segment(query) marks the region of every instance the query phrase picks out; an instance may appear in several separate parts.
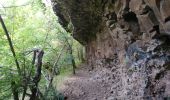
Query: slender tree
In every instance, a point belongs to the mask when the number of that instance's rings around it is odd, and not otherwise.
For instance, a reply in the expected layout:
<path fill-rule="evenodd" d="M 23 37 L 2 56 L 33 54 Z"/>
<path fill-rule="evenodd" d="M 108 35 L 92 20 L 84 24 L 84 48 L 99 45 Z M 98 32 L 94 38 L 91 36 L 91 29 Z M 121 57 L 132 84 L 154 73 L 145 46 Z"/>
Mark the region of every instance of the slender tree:
<path fill-rule="evenodd" d="M 21 73 L 19 63 L 17 59 L 16 54 L 14 49 L 13 44 L 7 29 L 3 20 L 0 14 L 0 21 L 3 29 L 6 35 L 10 48 L 14 58 L 17 68 L 19 75 L 21 75 Z"/>

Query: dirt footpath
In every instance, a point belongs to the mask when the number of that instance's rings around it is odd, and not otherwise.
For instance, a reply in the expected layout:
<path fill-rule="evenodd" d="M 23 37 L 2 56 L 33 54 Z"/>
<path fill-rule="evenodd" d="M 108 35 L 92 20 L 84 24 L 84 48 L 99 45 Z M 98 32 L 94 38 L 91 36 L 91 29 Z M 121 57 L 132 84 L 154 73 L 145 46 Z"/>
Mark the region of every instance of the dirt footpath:
<path fill-rule="evenodd" d="M 64 83 L 62 87 L 61 85 L 60 91 L 66 96 L 67 100 L 112 100 L 115 98 L 108 98 L 109 96 L 113 91 L 111 91 L 109 83 L 107 83 L 106 79 L 101 78 L 104 76 L 107 76 L 107 72 L 109 72 L 105 69 L 101 69 L 90 71 L 87 69 L 83 67 L 84 68 L 81 68 L 76 71 L 76 75 L 70 76 Z"/>

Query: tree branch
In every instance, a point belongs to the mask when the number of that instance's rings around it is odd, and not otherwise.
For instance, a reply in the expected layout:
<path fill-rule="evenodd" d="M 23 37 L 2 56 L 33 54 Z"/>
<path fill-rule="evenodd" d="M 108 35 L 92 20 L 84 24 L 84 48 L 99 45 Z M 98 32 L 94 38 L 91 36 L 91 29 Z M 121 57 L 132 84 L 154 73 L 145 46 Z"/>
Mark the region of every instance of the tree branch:
<path fill-rule="evenodd" d="M 19 64 L 16 56 L 15 51 L 13 46 L 12 41 L 10 37 L 6 27 L 2 18 L 0 14 L 0 21 L 3 29 L 5 33 L 8 40 L 9 45 L 12 53 L 17 67 L 18 73 L 20 76 L 21 74 L 21 72 Z"/>
<path fill-rule="evenodd" d="M 63 48 L 60 50 L 60 53 L 57 58 L 54 64 L 53 65 L 53 75 L 54 75 L 56 67 L 55 69 L 55 67 L 57 64 L 61 56 L 66 45 L 64 44 Z"/>
<path fill-rule="evenodd" d="M 19 5 L 7 6 L 3 6 L 1 3 L 2 7 L 0 7 L 1 8 L 13 8 L 22 7 L 32 4 L 34 2 L 30 2 L 25 4 Z"/>

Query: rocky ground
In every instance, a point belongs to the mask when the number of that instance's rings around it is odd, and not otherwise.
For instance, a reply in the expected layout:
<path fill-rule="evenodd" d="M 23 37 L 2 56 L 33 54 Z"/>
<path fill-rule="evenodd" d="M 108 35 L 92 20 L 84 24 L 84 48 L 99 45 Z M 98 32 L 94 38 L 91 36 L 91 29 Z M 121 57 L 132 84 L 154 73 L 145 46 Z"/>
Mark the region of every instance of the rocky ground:
<path fill-rule="evenodd" d="M 95 69 L 92 71 L 91 71 L 87 68 L 83 68 L 85 67 L 81 68 L 76 71 L 76 75 L 73 75 L 69 77 L 68 78 L 64 83 L 62 87 L 61 85 L 60 91 L 65 95 L 67 99 L 65 100 L 114 100 L 114 98 L 112 97 L 110 97 L 113 92 L 112 90 L 111 92 L 111 86 L 109 81 L 111 78 L 109 76 L 109 70 L 103 68 Z"/>

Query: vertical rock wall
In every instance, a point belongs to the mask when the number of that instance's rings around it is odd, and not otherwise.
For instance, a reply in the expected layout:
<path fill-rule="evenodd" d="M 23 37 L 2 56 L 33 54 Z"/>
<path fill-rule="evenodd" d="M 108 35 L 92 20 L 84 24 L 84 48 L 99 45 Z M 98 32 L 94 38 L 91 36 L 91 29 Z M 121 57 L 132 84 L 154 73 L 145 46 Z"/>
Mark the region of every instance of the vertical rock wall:
<path fill-rule="evenodd" d="M 111 70 L 110 76 L 112 76 L 113 86 L 111 87 L 113 91 L 113 97 L 121 100 L 166 100 L 170 99 L 170 33 L 170 0 L 53 0 L 54 10 L 56 15 L 60 15 L 59 18 L 63 23 L 71 21 L 74 27 L 73 34 L 74 38 L 78 40 L 81 43 L 86 46 L 87 60 L 90 67 L 94 68 L 101 67 L 105 67 Z M 56 10 L 56 5 L 60 6 L 61 8 Z M 63 18 L 60 17 L 62 14 Z M 61 10 L 58 12 L 56 11 Z"/>

